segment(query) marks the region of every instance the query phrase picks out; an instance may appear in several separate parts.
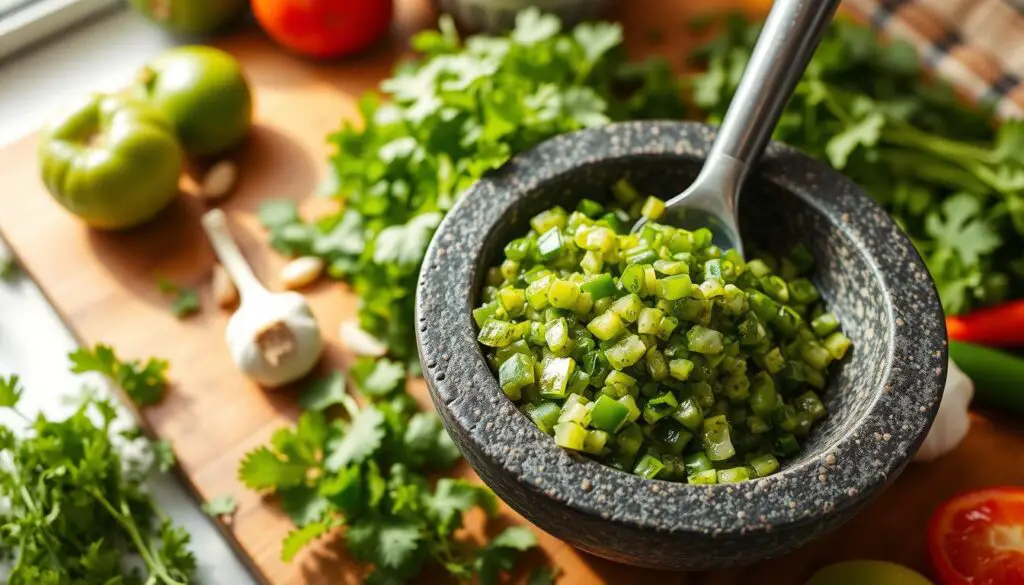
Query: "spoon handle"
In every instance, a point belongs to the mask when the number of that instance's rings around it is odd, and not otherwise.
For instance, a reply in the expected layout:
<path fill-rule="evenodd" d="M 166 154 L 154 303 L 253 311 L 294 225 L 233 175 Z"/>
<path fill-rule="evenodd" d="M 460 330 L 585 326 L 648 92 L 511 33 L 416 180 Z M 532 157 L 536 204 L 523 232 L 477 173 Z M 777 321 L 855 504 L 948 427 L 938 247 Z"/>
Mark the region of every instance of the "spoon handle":
<path fill-rule="evenodd" d="M 735 184 L 740 185 L 751 167 L 767 145 L 784 108 L 825 32 L 841 0 L 775 0 L 722 124 L 720 132 L 707 158 L 712 159 L 724 156 L 740 164 L 734 166 L 742 174 Z"/>
<path fill-rule="evenodd" d="M 228 230 L 225 213 L 219 209 L 213 209 L 203 215 L 201 222 L 217 256 L 236 286 L 241 299 L 267 293 L 266 289 L 255 276 Z"/>

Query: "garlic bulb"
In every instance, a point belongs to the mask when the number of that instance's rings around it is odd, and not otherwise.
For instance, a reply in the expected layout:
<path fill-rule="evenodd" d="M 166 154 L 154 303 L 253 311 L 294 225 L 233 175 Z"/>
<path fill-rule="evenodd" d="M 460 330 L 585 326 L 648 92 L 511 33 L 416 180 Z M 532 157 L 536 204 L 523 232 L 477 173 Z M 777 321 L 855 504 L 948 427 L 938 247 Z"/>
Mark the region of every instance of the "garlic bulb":
<path fill-rule="evenodd" d="M 968 408 L 974 394 L 974 384 L 953 361 L 949 359 L 949 364 L 945 388 L 936 418 L 922 446 L 914 458 L 914 461 L 923 462 L 931 461 L 951 451 L 963 441 L 969 431 L 970 423 Z"/>
<path fill-rule="evenodd" d="M 323 351 L 323 343 L 318 325 L 304 297 L 296 292 L 271 293 L 255 277 L 227 230 L 225 214 L 220 210 L 213 210 L 203 215 L 203 225 L 222 264 L 236 284 L 241 299 L 239 307 L 229 321 L 226 331 L 226 338 L 232 358 L 241 371 L 256 382 L 268 388 L 275 388 L 303 377 L 316 365 Z"/>

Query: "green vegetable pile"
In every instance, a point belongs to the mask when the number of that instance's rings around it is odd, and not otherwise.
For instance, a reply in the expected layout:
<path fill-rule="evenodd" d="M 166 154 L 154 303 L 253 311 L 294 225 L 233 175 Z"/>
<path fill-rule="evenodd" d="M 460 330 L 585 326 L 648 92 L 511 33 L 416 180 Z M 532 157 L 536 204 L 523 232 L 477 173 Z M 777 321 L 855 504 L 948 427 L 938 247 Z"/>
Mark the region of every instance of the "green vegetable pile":
<path fill-rule="evenodd" d="M 525 527 L 508 527 L 485 545 L 477 546 L 456 533 L 463 525 L 463 514 L 479 507 L 490 517 L 498 512 L 496 497 L 485 487 L 465 480 L 443 477 L 432 482 L 427 474 L 447 471 L 462 458 L 434 413 L 421 412 L 403 388 L 404 368 L 399 367 L 397 377 L 387 373 L 390 361 L 364 361 L 352 371 L 367 404 L 360 407 L 347 392 L 345 378 L 337 372 L 313 383 L 301 398 L 305 409 L 294 429 L 284 428 L 274 433 L 270 445 L 255 449 L 244 457 L 239 469 L 240 481 L 253 490 L 278 494 L 283 508 L 297 526 L 284 540 L 282 558 L 290 561 L 303 547 L 319 537 L 341 535 L 351 556 L 369 567 L 366 584 L 402 584 L 417 576 L 427 563 L 437 563 L 462 582 L 477 576 L 483 585 L 498 584 L 500 575 L 513 569 L 520 552 L 536 546 L 536 536 Z M 329 420 L 325 410 L 340 405 L 345 416 Z"/>
<path fill-rule="evenodd" d="M 151 444 L 135 428 L 126 428 L 114 403 L 91 392 L 73 414 L 60 421 L 40 415 L 30 420 L 17 409 L 23 392 L 17 377 L 0 378 L 0 410 L 24 421 L 22 426 L 0 426 L 0 561 L 11 563 L 6 582 L 12 585 L 140 584 L 155 585 L 185 585 L 192 583 L 196 562 L 188 548 L 189 536 L 162 513 L 144 485 L 146 476 L 155 467 L 165 472 L 173 463 L 173 457 L 166 445 Z M 134 367 L 118 365 L 112 369 L 124 372 Z M 117 379 L 133 379 L 130 374 Z"/>
<path fill-rule="evenodd" d="M 622 180 L 612 188 L 616 198 L 631 214 L 584 198 L 572 214 L 557 206 L 532 218 L 529 234 L 506 245 L 504 262 L 489 271 L 482 306 L 474 311 L 481 343 L 506 395 L 561 447 L 577 451 L 639 476 L 705 484 L 735 482 L 776 473 L 780 457 L 793 455 L 814 423 L 828 414 L 816 391 L 824 390 L 829 364 L 844 357 L 851 342 L 839 329 L 838 318 L 826 310 L 816 287 L 805 276 L 814 260 L 802 246 L 780 263 L 757 259 L 747 262 L 734 250 L 723 251 L 712 244 L 708 228 L 689 231 L 652 222 L 664 212 L 665 203 L 651 196 L 644 202 L 630 184 Z M 649 220 L 637 235 L 628 232 L 640 216 Z"/>
<path fill-rule="evenodd" d="M 1024 294 L 1024 123 L 1011 120 L 994 131 L 989 110 L 964 105 L 946 83 L 924 76 L 913 46 L 903 43 L 881 44 L 871 29 L 839 20 L 823 40 L 775 132 L 774 137 L 831 163 L 873 195 L 911 236 L 935 279 L 946 314 L 956 314 Z M 733 16 L 712 42 L 693 57 L 707 72 L 692 79 L 693 101 L 710 114 L 710 122 L 720 121 L 735 90 L 761 26 Z"/>
<path fill-rule="evenodd" d="M 347 123 L 328 139 L 338 149 L 332 160 L 334 182 L 329 191 L 345 205 L 343 211 L 308 224 L 273 202 L 261 216 L 272 233 L 271 244 L 286 254 L 315 254 L 327 260 L 331 275 L 350 281 L 361 302 L 359 317 L 362 328 L 386 342 L 393 356 L 414 362 L 413 301 L 418 272 L 432 233 L 459 194 L 486 171 L 499 167 L 513 155 L 559 134 L 612 121 L 639 118 L 679 118 L 683 112 L 679 86 L 665 62 L 627 63 L 619 25 L 604 23 L 583 24 L 563 33 L 558 19 L 531 8 L 519 14 L 515 30 L 507 37 L 475 36 L 460 42 L 450 18 L 442 17 L 439 31 L 426 31 L 413 38 L 413 48 L 423 53 L 423 60 L 402 66 L 381 87 L 389 103 L 370 93 L 361 101 L 362 124 Z"/>

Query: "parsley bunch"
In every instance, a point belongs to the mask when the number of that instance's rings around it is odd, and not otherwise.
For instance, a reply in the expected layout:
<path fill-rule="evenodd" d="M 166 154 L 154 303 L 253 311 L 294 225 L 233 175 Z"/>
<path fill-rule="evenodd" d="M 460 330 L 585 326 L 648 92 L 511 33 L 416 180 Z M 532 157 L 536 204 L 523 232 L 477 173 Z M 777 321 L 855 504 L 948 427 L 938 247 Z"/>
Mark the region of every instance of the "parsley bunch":
<path fill-rule="evenodd" d="M 140 439 L 137 429 L 117 431 L 117 406 L 92 394 L 72 415 L 63 420 L 52 420 L 42 415 L 30 420 L 21 415 L 29 429 L 25 432 L 0 424 L 0 549 L 0 558 L 11 566 L 5 582 L 11 585 L 69 585 L 103 583 L 162 585 L 183 585 L 190 583 L 197 563 L 187 548 L 189 535 L 171 524 L 142 485 L 152 463 L 140 470 L 125 459 L 117 444 Z M 22 392 L 17 377 L 0 378 L 0 409 L 16 412 Z"/>
<path fill-rule="evenodd" d="M 935 279 L 946 313 L 955 314 L 1024 293 L 1024 148 L 1024 122 L 1007 122 L 994 131 L 989 110 L 964 105 L 947 84 L 924 76 L 914 49 L 907 43 L 882 44 L 868 27 L 837 20 L 821 44 L 776 130 L 775 137 L 832 164 L 870 192 L 891 214 L 917 245 Z M 760 24 L 733 17 L 728 19 L 720 36 L 692 56 L 707 72 L 692 79 L 692 100 L 709 114 L 711 123 L 722 120 L 760 30 Z"/>
<path fill-rule="evenodd" d="M 332 276 L 349 280 L 360 300 L 360 326 L 387 343 L 393 356 L 414 362 L 413 306 L 416 281 L 425 250 L 435 229 L 460 193 L 486 172 L 500 166 L 512 156 L 558 134 L 626 119 L 680 117 L 684 111 L 676 78 L 663 60 L 629 64 L 622 46 L 622 28 L 614 23 L 584 23 L 566 32 L 557 18 L 529 8 L 518 15 L 515 28 L 507 37 L 472 36 L 461 42 L 449 17 L 441 18 L 439 31 L 420 32 L 411 44 L 424 58 L 401 66 L 380 86 L 388 102 L 371 93 L 360 100 L 361 122 L 348 122 L 328 139 L 337 148 L 332 160 L 333 182 L 328 191 L 343 204 L 344 211 L 304 224 L 289 204 L 271 203 L 260 212 L 275 247 L 287 254 L 314 254 L 326 259 Z"/>
<path fill-rule="evenodd" d="M 269 444 L 246 454 L 239 468 L 239 480 L 250 489 L 278 495 L 283 509 L 297 526 L 283 542 L 282 559 L 289 561 L 310 542 L 328 534 L 341 534 L 351 556 L 371 567 L 366 584 L 402 584 L 417 576 L 426 563 L 436 562 L 461 581 L 477 576 L 483 585 L 497 583 L 501 573 L 512 570 L 519 553 L 537 545 L 534 533 L 523 527 L 507 528 L 483 547 L 456 538 L 455 532 L 462 527 L 464 513 L 480 507 L 489 517 L 497 514 L 497 498 L 485 487 L 461 479 L 441 478 L 432 484 L 426 473 L 449 470 L 461 457 L 435 414 L 420 412 L 403 388 L 404 376 L 388 376 L 384 359 L 355 372 L 369 402 L 361 408 L 347 392 L 345 378 L 337 372 L 312 383 L 301 400 L 306 408 L 294 428 L 282 428 L 273 435 Z M 346 416 L 329 420 L 324 410 L 340 405 Z"/>

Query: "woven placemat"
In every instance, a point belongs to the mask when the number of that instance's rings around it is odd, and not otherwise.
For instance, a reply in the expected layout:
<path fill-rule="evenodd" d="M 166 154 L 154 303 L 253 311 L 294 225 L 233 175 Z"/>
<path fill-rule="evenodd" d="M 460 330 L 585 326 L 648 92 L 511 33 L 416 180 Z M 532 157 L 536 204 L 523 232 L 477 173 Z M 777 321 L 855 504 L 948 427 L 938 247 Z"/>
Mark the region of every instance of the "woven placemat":
<path fill-rule="evenodd" d="M 847 5 L 875 27 L 896 38 L 904 39 L 914 45 L 927 66 L 952 83 L 967 96 L 981 103 L 992 104 L 1001 119 L 1024 117 L 1024 0 L 845 0 Z"/>

